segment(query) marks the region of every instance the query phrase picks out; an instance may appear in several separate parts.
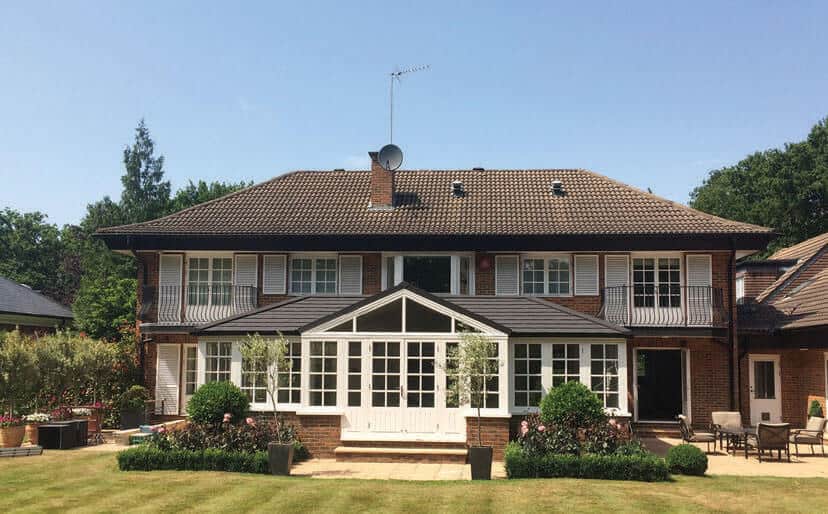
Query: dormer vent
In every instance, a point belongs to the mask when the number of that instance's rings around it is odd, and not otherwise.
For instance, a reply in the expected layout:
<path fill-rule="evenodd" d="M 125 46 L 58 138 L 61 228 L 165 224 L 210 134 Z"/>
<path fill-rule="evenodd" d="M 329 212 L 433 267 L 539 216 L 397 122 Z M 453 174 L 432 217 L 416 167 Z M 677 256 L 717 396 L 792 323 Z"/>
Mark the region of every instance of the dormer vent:
<path fill-rule="evenodd" d="M 464 186 L 463 182 L 459 180 L 454 180 L 451 184 L 451 193 L 452 197 L 459 198 L 463 197 L 465 195 Z"/>
<path fill-rule="evenodd" d="M 559 180 L 552 180 L 550 190 L 553 195 L 560 196 L 564 195 L 565 191 L 563 185 L 563 183 Z"/>
<path fill-rule="evenodd" d="M 485 171 L 485 168 L 481 167 L 475 167 L 471 169 L 474 171 Z"/>

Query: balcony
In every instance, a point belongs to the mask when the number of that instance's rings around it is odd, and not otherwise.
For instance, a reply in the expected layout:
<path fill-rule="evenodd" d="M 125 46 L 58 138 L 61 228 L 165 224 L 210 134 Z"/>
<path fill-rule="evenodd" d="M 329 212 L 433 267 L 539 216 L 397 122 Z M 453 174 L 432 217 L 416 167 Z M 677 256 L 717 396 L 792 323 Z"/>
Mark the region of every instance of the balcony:
<path fill-rule="evenodd" d="M 645 285 L 607 287 L 602 290 L 602 300 L 599 317 L 615 324 L 630 327 L 726 327 L 729 319 L 728 310 L 724 304 L 722 289 L 706 286 Z"/>
<path fill-rule="evenodd" d="M 154 321 L 160 323 L 206 323 L 249 311 L 258 306 L 258 289 L 250 286 L 236 286 L 220 284 L 191 284 L 185 287 L 177 286 L 144 287 L 142 308 L 138 318 L 143 321 Z M 153 310 L 158 313 L 153 319 Z"/>

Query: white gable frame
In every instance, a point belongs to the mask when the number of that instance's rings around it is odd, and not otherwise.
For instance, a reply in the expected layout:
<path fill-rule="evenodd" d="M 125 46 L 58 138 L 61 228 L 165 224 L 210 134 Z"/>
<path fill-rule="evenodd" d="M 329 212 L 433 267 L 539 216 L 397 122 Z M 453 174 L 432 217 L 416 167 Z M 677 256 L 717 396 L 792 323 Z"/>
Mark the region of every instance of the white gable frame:
<path fill-rule="evenodd" d="M 455 322 L 459 321 L 492 338 L 506 338 L 509 334 L 475 319 L 407 289 L 402 289 L 374 301 L 327 321 L 302 333 L 302 337 L 312 337 L 353 336 L 356 332 L 355 321 L 357 317 L 394 302 L 400 299 L 410 299 L 428 308 L 452 318 L 452 331 L 443 333 L 405 332 L 406 303 L 403 304 L 402 319 L 402 332 L 362 332 L 358 333 L 371 337 L 381 337 L 387 335 L 393 335 L 398 337 L 402 334 L 438 336 L 451 336 L 456 337 L 458 333 L 455 329 Z M 348 332 L 329 332 L 330 329 L 348 321 L 353 320 L 353 330 Z"/>

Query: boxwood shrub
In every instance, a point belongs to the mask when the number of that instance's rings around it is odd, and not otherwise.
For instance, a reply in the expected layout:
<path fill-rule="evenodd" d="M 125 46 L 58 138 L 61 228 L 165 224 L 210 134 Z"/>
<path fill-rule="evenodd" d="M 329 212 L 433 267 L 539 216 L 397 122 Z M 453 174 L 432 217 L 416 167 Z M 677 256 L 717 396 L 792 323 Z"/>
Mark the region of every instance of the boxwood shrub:
<path fill-rule="evenodd" d="M 669 468 L 672 473 L 701 476 L 705 474 L 708 466 L 708 459 L 702 450 L 690 444 L 681 444 L 671 448 L 668 452 L 666 459 Z"/>
<path fill-rule="evenodd" d="M 250 453 L 230 452 L 218 449 L 208 449 L 200 451 L 182 450 L 162 450 L 145 445 L 141 445 L 118 452 L 117 458 L 119 469 L 123 471 L 180 470 L 198 471 L 202 470 L 268 474 L 269 470 L 267 452 Z"/>
<path fill-rule="evenodd" d="M 249 401 L 246 394 L 237 386 L 227 381 L 217 381 L 204 384 L 197 389 L 187 404 L 187 411 L 191 420 L 197 423 L 221 423 L 225 414 L 229 413 L 233 423 L 242 420 L 249 409 Z"/>
<path fill-rule="evenodd" d="M 575 455 L 550 453 L 546 454 L 528 454 L 519 444 L 511 443 L 506 448 L 505 465 L 508 478 L 576 478 L 643 481 L 652 482 L 669 480 L 670 474 L 665 460 L 654 455 L 604 455 L 588 454 L 579 456 Z"/>

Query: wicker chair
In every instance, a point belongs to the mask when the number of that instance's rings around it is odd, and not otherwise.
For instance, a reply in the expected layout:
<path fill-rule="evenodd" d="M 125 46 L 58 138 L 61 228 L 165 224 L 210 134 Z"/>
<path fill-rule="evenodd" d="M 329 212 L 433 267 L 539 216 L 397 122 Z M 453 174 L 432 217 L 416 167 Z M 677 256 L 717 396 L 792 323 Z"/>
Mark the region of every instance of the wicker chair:
<path fill-rule="evenodd" d="M 810 417 L 804 429 L 795 429 L 791 431 L 790 440 L 795 446 L 795 451 L 798 457 L 799 455 L 798 445 L 802 444 L 810 446 L 812 455 L 815 454 L 814 446 L 818 445 L 821 447 L 823 456 L 825 455 L 825 449 L 823 443 L 823 438 L 826 425 L 826 418 L 820 417 Z"/>
<path fill-rule="evenodd" d="M 707 452 L 711 453 L 711 443 L 713 444 L 715 450 L 716 434 L 709 432 L 700 432 L 694 431 L 687 421 L 687 417 L 684 415 L 678 415 L 677 418 L 683 441 L 686 443 L 707 443 Z"/>
<path fill-rule="evenodd" d="M 761 463 L 764 451 L 769 450 L 772 457 L 772 451 L 777 449 L 778 455 L 780 462 L 783 449 L 786 454 L 788 462 L 790 462 L 789 439 L 790 441 L 790 424 L 786 423 L 776 424 L 758 423 L 756 434 L 748 436 L 746 440 L 746 444 L 748 448 L 756 448 L 759 460 Z"/>
<path fill-rule="evenodd" d="M 712 430 L 717 435 L 720 449 L 723 449 L 723 443 L 724 435 L 721 431 L 722 429 L 739 430 L 742 426 L 742 422 L 741 413 L 736 411 L 716 411 L 711 413 L 712 419 Z"/>

